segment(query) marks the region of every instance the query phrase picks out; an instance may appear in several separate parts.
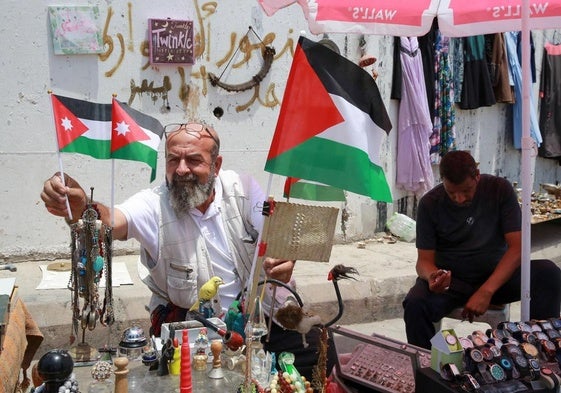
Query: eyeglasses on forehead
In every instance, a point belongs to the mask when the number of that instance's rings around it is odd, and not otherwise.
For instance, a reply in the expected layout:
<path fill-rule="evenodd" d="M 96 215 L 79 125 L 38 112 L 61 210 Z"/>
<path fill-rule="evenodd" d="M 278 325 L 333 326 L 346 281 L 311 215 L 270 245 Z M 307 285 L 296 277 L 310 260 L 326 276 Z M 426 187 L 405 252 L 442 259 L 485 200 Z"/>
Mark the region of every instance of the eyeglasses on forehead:
<path fill-rule="evenodd" d="M 206 125 L 195 123 L 169 123 L 164 128 L 164 132 L 167 139 L 169 134 L 172 134 L 179 131 L 184 131 L 189 134 L 194 136 L 201 137 L 210 137 L 214 141 L 217 146 L 219 146 L 219 142 L 211 132 Z"/>

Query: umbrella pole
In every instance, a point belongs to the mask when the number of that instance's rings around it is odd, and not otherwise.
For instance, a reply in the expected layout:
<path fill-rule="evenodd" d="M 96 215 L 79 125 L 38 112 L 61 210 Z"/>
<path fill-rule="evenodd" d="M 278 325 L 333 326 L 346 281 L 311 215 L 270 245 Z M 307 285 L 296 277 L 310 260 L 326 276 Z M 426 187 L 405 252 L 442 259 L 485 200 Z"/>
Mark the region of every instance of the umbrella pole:
<path fill-rule="evenodd" d="M 530 70 L 530 38 L 529 19 L 530 15 L 529 6 L 529 0 L 522 0 L 522 31 L 521 29 L 522 39 L 521 43 L 522 51 L 522 58 L 521 62 L 522 74 L 522 139 L 521 143 L 522 149 L 521 173 L 522 181 L 522 224 L 521 231 L 522 235 L 521 252 L 521 321 L 529 320 L 530 298 L 530 265 L 531 243 L 531 194 L 533 186 L 532 159 L 531 153 L 535 150 L 535 143 L 530 134 L 531 77 Z"/>

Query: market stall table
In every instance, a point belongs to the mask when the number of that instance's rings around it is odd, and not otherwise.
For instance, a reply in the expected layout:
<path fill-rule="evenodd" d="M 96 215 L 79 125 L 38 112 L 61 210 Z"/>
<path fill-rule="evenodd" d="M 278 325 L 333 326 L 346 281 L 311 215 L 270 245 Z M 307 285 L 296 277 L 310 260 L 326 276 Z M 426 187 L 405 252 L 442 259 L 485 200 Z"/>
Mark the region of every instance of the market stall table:
<path fill-rule="evenodd" d="M 179 391 L 179 375 L 173 375 L 159 376 L 156 370 L 149 370 L 149 367 L 143 364 L 141 360 L 131 360 L 128 365 L 128 391 L 138 393 L 162 393 L 175 392 Z M 244 381 L 244 376 L 241 371 L 233 371 L 223 368 L 224 374 L 224 378 L 220 379 L 212 379 L 208 377 L 208 372 L 213 368 L 210 362 L 206 371 L 200 371 L 192 370 L 192 375 L 193 393 L 223 393 L 236 392 L 238 388 Z M 91 373 L 92 366 L 74 366 L 74 373 L 82 392 L 88 392 L 90 387 L 94 382 Z M 109 379 L 114 382 L 114 376 Z"/>

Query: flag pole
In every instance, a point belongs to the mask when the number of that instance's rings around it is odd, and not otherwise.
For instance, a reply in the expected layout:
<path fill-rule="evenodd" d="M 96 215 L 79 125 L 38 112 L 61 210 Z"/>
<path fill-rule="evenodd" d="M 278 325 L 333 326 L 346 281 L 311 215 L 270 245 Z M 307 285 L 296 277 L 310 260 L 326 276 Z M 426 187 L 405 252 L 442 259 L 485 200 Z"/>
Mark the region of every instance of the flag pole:
<path fill-rule="evenodd" d="M 57 149 L 56 148 L 59 167 L 59 171 L 61 175 L 61 180 L 64 187 L 66 187 L 64 172 L 63 168 L 62 159 L 60 152 L 60 147 L 58 141 L 58 137 L 56 129 L 56 122 L 55 125 L 55 129 Z M 69 202 L 68 196 L 66 193 L 65 197 L 66 205 L 68 213 L 68 217 L 70 221 L 73 220 L 73 217 Z M 54 113 L 54 107 L 52 103 L 52 90 L 48 90 L 48 93 L 51 99 L 52 114 L 54 123 L 56 121 L 56 117 Z"/>
<path fill-rule="evenodd" d="M 521 153 L 522 157 L 521 166 L 522 188 L 522 222 L 521 231 L 522 235 L 521 246 L 521 320 L 525 321 L 530 319 L 530 294 L 531 254 L 531 192 L 533 183 L 532 160 L 532 153 L 536 146 L 534 141 L 531 136 L 530 106 L 531 90 L 530 53 L 530 28 L 529 24 L 530 12 L 529 0 L 522 0 L 521 39 L 521 47 L 522 57 L 521 61 L 522 75 L 522 130 Z"/>
<path fill-rule="evenodd" d="M 266 227 L 265 223 L 266 217 L 261 227 L 258 232 L 257 246 L 254 255 L 252 265 L 252 270 L 249 279 L 249 283 L 251 283 L 249 290 L 249 295 L 246 299 L 246 309 L 248 312 L 248 316 L 251 312 L 253 307 L 254 299 L 256 295 L 258 282 L 259 282 L 259 273 L 263 263 L 263 258 L 260 257 L 260 250 L 262 249 L 263 233 L 265 227 Z M 268 200 L 263 203 L 268 202 L 271 198 L 269 197 L 271 192 L 272 184 L 272 178 L 273 174 L 270 172 L 266 193 Z M 265 209 L 265 206 L 262 207 Z"/>
<path fill-rule="evenodd" d="M 266 195 L 267 195 L 267 201 L 264 201 L 262 213 L 265 217 L 261 227 L 258 232 L 257 245 L 254 254 L 251 273 L 249 279 L 250 286 L 249 291 L 249 296 L 246 296 L 245 303 L 245 313 L 248 317 L 244 330 L 246 333 L 246 349 L 248 352 L 246 358 L 246 365 L 245 376 L 243 385 L 246 392 L 251 391 L 252 377 L 252 368 L 251 363 L 252 359 L 252 343 L 254 339 L 253 334 L 253 329 L 251 317 L 255 311 L 255 300 L 257 297 L 257 289 L 259 281 L 260 272 L 262 268 L 264 257 L 266 250 L 266 242 L 268 227 L 268 216 L 273 208 L 274 201 L 270 193 L 272 181 L 272 173 L 270 173 L 269 178 Z M 269 315 L 269 318 L 272 319 L 273 315 Z M 273 298 L 272 304 L 275 303 Z"/>
<path fill-rule="evenodd" d="M 113 229 L 114 226 L 114 205 L 115 207 L 114 200 L 114 182 L 115 164 L 115 160 L 112 156 L 111 159 L 111 185 L 110 190 L 111 188 L 110 205 L 110 224 Z M 116 100 L 117 94 L 113 92 L 112 97 L 112 114 L 111 129 L 113 126 L 113 115 L 114 101 Z M 110 134 L 112 138 L 112 129 Z"/>

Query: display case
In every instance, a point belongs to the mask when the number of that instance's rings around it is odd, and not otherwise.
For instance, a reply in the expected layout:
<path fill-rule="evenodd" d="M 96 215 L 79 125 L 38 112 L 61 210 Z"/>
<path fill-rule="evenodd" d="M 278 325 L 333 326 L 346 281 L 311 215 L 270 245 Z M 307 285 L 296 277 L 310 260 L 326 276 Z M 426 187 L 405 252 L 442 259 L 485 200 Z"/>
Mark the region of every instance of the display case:
<path fill-rule="evenodd" d="M 355 388 L 351 390 L 363 393 L 370 392 L 399 393 L 415 393 L 415 375 L 417 370 L 424 367 L 430 367 L 431 355 L 429 351 L 397 340 L 376 334 L 367 335 L 338 326 L 331 329 L 337 354 L 336 371 L 338 379 L 343 383 Z"/>

